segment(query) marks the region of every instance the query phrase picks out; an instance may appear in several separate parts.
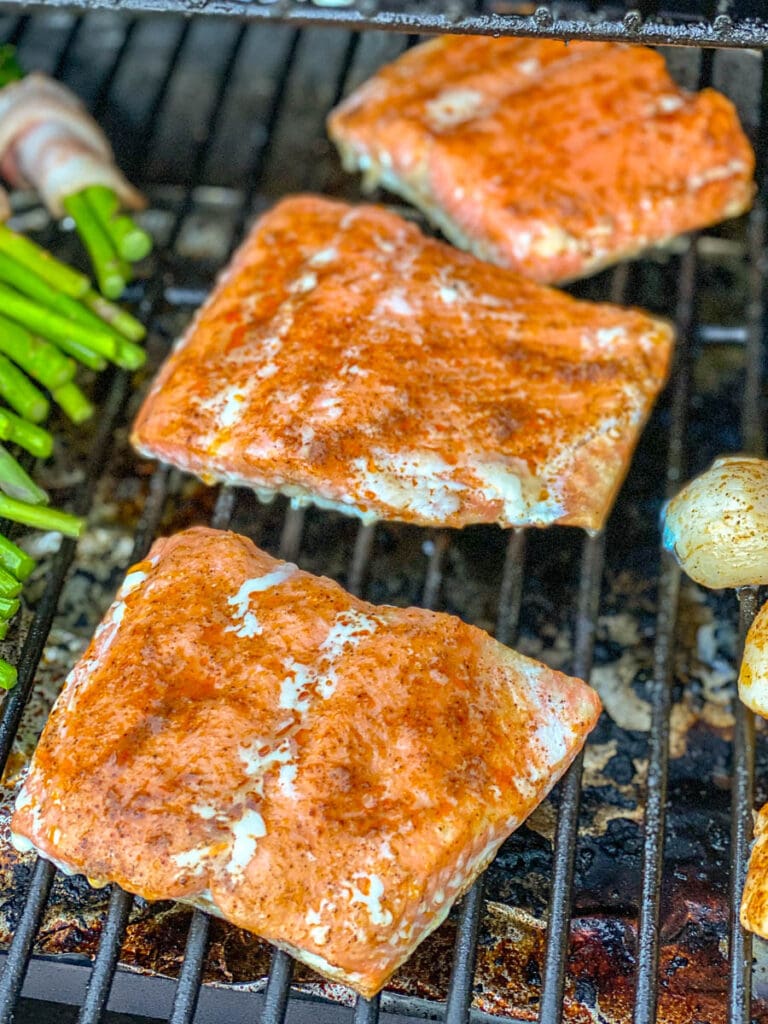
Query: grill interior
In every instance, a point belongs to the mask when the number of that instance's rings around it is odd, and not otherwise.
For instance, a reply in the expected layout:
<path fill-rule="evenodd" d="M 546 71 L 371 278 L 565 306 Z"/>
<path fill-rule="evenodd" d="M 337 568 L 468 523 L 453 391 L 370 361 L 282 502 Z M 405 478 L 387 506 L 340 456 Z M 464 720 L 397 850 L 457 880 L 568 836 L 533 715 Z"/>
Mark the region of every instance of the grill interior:
<path fill-rule="evenodd" d="M 390 524 L 365 527 L 335 514 L 258 505 L 248 493 L 223 487 L 215 493 L 169 470 L 139 462 L 128 451 L 125 429 L 139 401 L 126 374 L 107 375 L 93 385 L 102 407 L 96 423 L 77 433 L 62 426 L 67 442 L 42 473 L 58 501 L 91 518 L 83 543 L 39 541 L 43 564 L 22 629 L 6 642 L 19 665 L 19 683 L 0 708 L 0 757 L 8 766 L 0 813 L 0 930 L 9 942 L 0 980 L 0 1020 L 11 1020 L 20 993 L 79 1004 L 83 1024 L 99 1020 L 106 1006 L 180 1022 L 261 1019 L 267 1024 L 314 1019 L 372 1024 L 381 1019 L 508 1020 L 653 1021 L 768 1021 L 761 966 L 751 975 L 752 946 L 734 918 L 746 866 L 753 808 L 768 766 L 751 714 L 732 698 L 739 648 L 759 602 L 757 593 L 706 594 L 689 584 L 660 546 L 658 515 L 663 500 L 723 451 L 765 452 L 763 373 L 764 182 L 768 84 L 763 57 L 754 52 L 685 49 L 667 52 L 676 77 L 691 87 L 713 83 L 733 97 L 757 148 L 760 195 L 751 215 L 576 286 L 581 296 L 641 305 L 674 319 L 679 337 L 672 379 L 648 427 L 605 535 L 590 537 L 566 528 L 508 533 L 484 526 L 451 533 Z M 351 1004 L 342 991 L 300 969 L 292 982 L 292 963 L 201 913 L 145 906 L 117 889 L 101 893 L 7 850 L 7 807 L 19 769 L 54 692 L 107 605 L 126 566 L 143 557 L 155 536 L 200 521 L 246 533 L 268 550 L 335 578 L 372 601 L 437 607 L 460 615 L 558 668 L 595 680 L 609 711 L 555 794 L 514 837 L 447 923 L 379 999 Z M 323 117 L 342 95 L 416 39 L 406 35 L 166 17 L 137 20 L 112 13 L 50 14 L 0 19 L 0 36 L 18 44 L 22 64 L 61 76 L 88 102 L 114 141 L 119 161 L 153 201 L 145 219 L 160 242 L 128 297 L 150 328 L 148 380 L 254 215 L 284 193 L 308 189 L 358 199 L 357 181 L 344 175 L 324 135 Z M 16 224 L 74 263 L 81 256 L 73 235 L 52 226 L 31 196 L 16 196 Z"/>

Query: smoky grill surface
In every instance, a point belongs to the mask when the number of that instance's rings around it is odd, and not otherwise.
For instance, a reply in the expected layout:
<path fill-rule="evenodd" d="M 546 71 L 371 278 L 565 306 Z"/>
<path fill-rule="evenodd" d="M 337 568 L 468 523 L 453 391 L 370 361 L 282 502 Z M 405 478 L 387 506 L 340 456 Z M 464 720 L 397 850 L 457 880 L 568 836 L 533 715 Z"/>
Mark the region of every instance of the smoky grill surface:
<path fill-rule="evenodd" d="M 0 19 L 0 36 L 18 43 L 22 64 L 56 73 L 81 94 L 104 123 L 124 168 L 152 197 L 145 221 L 160 241 L 130 297 L 150 326 L 149 363 L 133 391 L 121 373 L 93 382 L 102 415 L 86 429 L 60 428 L 65 441 L 39 474 L 56 499 L 89 514 L 89 530 L 78 546 L 46 535 L 29 541 L 42 563 L 25 594 L 28 608 L 4 653 L 22 657 L 19 686 L 1 706 L 0 753 L 8 758 L 0 802 L 0 942 L 10 949 L 0 985 L 0 1019 L 9 1019 L 31 949 L 33 992 L 82 1000 L 82 988 L 56 991 L 49 957 L 76 966 L 97 958 L 82 1020 L 96 1020 L 109 996 L 115 962 L 152 978 L 119 977 L 120 1007 L 193 1019 L 199 979 L 243 996 L 244 1016 L 282 1021 L 290 973 L 289 960 L 240 930 L 172 904 L 149 904 L 62 875 L 9 847 L 8 819 L 17 783 L 62 680 L 84 648 L 128 565 L 144 555 L 154 537 L 203 521 L 233 528 L 311 571 L 330 575 L 373 602 L 430 605 L 459 615 L 556 668 L 592 677 L 607 710 L 586 748 L 579 802 L 580 765 L 507 843 L 479 886 L 395 976 L 380 1002 L 385 1015 L 443 1017 L 457 1024 L 472 1015 L 558 1021 L 562 986 L 567 1020 L 621 1022 L 653 1020 L 678 1022 L 768 1021 L 759 966 L 753 1001 L 741 964 L 751 949 L 729 918 L 745 867 L 754 757 L 757 803 L 767 799 L 768 748 L 759 735 L 755 755 L 750 714 L 733 702 L 740 639 L 756 595 L 736 596 L 708 593 L 686 581 L 660 551 L 659 512 L 680 481 L 728 450 L 763 451 L 762 339 L 763 206 L 743 219 L 575 287 L 582 297 L 638 304 L 674 320 L 681 335 L 672 379 L 647 429 L 603 539 L 560 528 L 509 534 L 488 526 L 447 533 L 389 524 L 367 527 L 335 514 L 259 505 L 247 491 L 215 490 L 134 457 L 127 444 L 127 426 L 154 371 L 202 298 L 252 215 L 288 192 L 309 189 L 359 199 L 357 181 L 343 174 L 324 134 L 323 117 L 337 100 L 410 42 L 403 36 L 161 18 L 134 21 L 112 14 Z M 734 98 L 754 139 L 762 117 L 763 59 L 755 53 L 669 50 L 673 72 L 688 87 L 712 82 Z M 294 1020 L 318 1015 L 317 997 L 351 1005 L 351 993 L 297 967 L 289 1009 Z M 57 231 L 30 197 L 20 196 L 15 223 L 72 261 L 81 259 L 74 237 Z M 380 1003 L 359 1002 L 354 1019 L 374 1024 Z M 172 1012 L 167 991 L 157 977 L 182 973 Z M 207 991 L 201 1019 L 217 1019 L 216 1000 Z"/>

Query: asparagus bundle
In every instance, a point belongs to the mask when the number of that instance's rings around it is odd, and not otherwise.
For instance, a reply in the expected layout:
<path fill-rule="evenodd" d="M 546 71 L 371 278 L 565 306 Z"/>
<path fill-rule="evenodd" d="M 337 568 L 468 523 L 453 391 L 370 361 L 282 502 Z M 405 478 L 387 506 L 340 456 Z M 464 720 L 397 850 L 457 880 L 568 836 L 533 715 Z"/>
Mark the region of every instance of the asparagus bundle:
<path fill-rule="evenodd" d="M 6 178 L 14 185 L 32 185 L 37 188 L 53 216 L 70 215 L 92 262 L 100 291 L 108 298 L 118 298 L 132 275 L 131 264 L 145 257 L 153 247 L 150 236 L 123 211 L 123 207 L 137 209 L 144 205 L 144 198 L 124 177 L 115 164 L 111 148 L 106 138 L 77 98 L 61 84 L 39 73 L 24 76 L 11 46 L 0 49 L 0 158 Z"/>
<path fill-rule="evenodd" d="M 52 530 L 77 538 L 83 526 L 81 518 L 50 508 L 48 497 L 3 443 L 13 444 L 36 458 L 47 458 L 53 451 L 53 437 L 43 425 L 54 402 L 74 423 L 81 423 L 93 414 L 93 407 L 74 379 L 79 363 L 97 372 L 111 363 L 131 371 L 141 366 L 146 356 L 139 344 L 146 332 L 133 316 L 95 291 L 87 277 L 55 259 L 43 249 L 0 222 L 0 517 L 37 529 Z M 5 636 L 11 619 L 19 609 L 19 595 L 23 584 L 34 567 L 34 561 L 7 538 L 0 535 L 0 640 Z M 0 85 L 21 77 L 12 51 L 0 47 Z M 10 688 L 16 683 L 16 669 L 0 657 L 0 688 Z M 0 108 L 0 152 L 3 145 L 2 112 Z"/>

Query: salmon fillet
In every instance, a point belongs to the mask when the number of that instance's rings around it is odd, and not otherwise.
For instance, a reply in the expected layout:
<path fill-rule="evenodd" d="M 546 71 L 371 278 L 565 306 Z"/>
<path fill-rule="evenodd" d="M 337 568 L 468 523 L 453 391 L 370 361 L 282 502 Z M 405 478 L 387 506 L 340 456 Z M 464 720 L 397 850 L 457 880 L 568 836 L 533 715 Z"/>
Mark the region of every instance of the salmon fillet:
<path fill-rule="evenodd" d="M 362 516 L 440 527 L 494 521 L 506 526 L 569 524 L 597 530 L 604 522 L 650 408 L 665 379 L 672 341 L 671 328 L 637 311 L 581 302 L 459 253 L 381 207 L 347 205 L 305 195 L 283 201 L 260 219 L 159 375 L 134 423 L 132 442 L 139 451 L 204 478 L 251 486 L 265 500 L 275 493 Z"/>
<path fill-rule="evenodd" d="M 11 821 L 17 847 L 33 847 L 66 871 L 83 873 L 97 885 L 113 882 L 150 900 L 176 899 L 200 906 L 282 947 L 319 972 L 371 997 L 435 926 L 570 765 L 600 713 L 599 697 L 585 684 L 524 657 L 456 618 L 416 608 L 376 607 L 349 595 L 337 584 L 276 560 L 235 534 L 198 527 L 155 543 L 147 560 L 132 567 L 89 648 L 68 678 L 41 738 Z"/>
<path fill-rule="evenodd" d="M 327 126 L 348 170 L 362 170 L 368 187 L 380 184 L 416 204 L 451 241 L 485 259 L 517 270 L 542 283 L 582 277 L 676 235 L 738 215 L 750 206 L 753 195 L 754 156 L 731 101 L 710 88 L 694 95 L 679 88 L 669 75 L 661 55 L 645 47 L 603 43 L 454 36 L 439 38 L 408 51 L 351 94 L 331 115 Z"/>

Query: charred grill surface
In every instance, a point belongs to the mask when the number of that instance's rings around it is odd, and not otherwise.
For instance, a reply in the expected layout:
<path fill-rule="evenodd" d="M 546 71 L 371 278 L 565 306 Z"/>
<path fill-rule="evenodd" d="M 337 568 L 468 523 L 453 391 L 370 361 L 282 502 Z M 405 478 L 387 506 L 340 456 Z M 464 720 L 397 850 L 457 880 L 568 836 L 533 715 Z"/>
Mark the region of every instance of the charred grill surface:
<path fill-rule="evenodd" d="M 159 18 L 136 21 L 112 14 L 54 15 L 0 21 L 0 35 L 19 44 L 22 63 L 57 73 L 83 96 L 102 119 L 124 167 L 152 196 L 147 222 L 161 242 L 130 297 L 150 326 L 149 365 L 133 392 L 122 374 L 93 383 L 104 412 L 96 425 L 77 433 L 61 428 L 67 441 L 41 473 L 57 498 L 90 512 L 90 529 L 79 546 L 37 538 L 41 567 L 29 591 L 24 626 L 7 643 L 24 654 L 20 685 L 0 707 L 0 750 L 7 758 L 0 807 L 0 940 L 8 951 L 0 984 L 0 1019 L 9 1020 L 31 955 L 27 992 L 84 1003 L 81 1021 L 96 1021 L 106 1004 L 179 1021 L 201 1020 L 254 1019 L 352 1018 L 348 995 L 239 930 L 172 904 L 149 904 L 65 876 L 10 849 L 7 824 L 15 788 L 62 679 L 86 644 L 128 564 L 144 555 L 154 537 L 201 521 L 234 528 L 307 569 L 333 576 L 374 602 L 430 605 L 458 614 L 557 668 L 592 673 L 607 709 L 576 771 L 507 843 L 477 889 L 398 974 L 379 1002 L 358 1004 L 354 1018 L 433 1016 L 458 1024 L 468 1016 L 557 1021 L 602 1021 L 674 1022 L 768 1021 L 760 966 L 750 993 L 749 943 L 729 921 L 746 858 L 754 776 L 757 802 L 768 798 L 768 746 L 733 700 L 741 629 L 736 595 L 705 593 L 680 576 L 660 553 L 658 518 L 665 495 L 720 453 L 763 448 L 763 196 L 749 217 L 577 286 L 581 296 L 638 304 L 676 320 L 682 337 L 673 378 L 650 423 L 604 537 L 590 540 L 567 528 L 508 535 L 492 527 L 438 533 L 386 523 L 368 528 L 334 514 L 259 505 L 247 491 L 215 490 L 136 459 L 126 443 L 127 428 L 145 386 L 254 214 L 286 192 L 309 189 L 359 199 L 356 181 L 344 175 L 324 135 L 323 119 L 335 101 L 408 43 L 397 35 Z M 669 51 L 673 71 L 686 86 L 710 81 L 733 97 L 754 140 L 762 119 L 763 62 L 756 53 Z M 80 258 L 75 240 L 50 224 L 31 197 L 18 197 L 16 222 L 68 259 Z M 547 929 L 547 919 L 570 921 L 570 928 Z M 741 633 L 753 607 L 746 598 Z"/>

